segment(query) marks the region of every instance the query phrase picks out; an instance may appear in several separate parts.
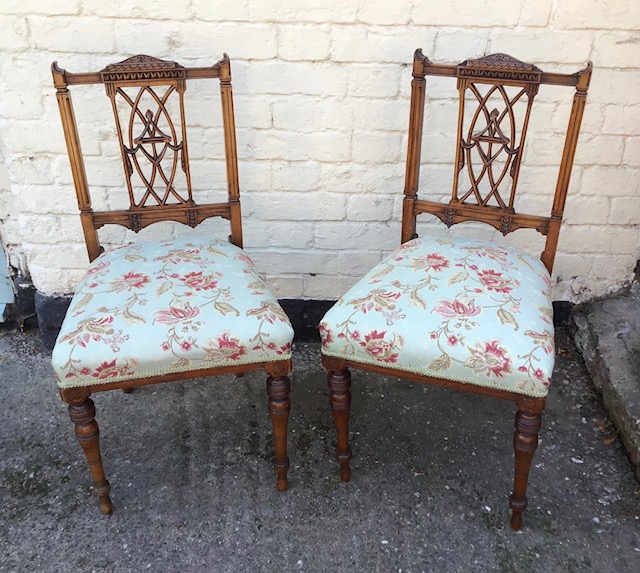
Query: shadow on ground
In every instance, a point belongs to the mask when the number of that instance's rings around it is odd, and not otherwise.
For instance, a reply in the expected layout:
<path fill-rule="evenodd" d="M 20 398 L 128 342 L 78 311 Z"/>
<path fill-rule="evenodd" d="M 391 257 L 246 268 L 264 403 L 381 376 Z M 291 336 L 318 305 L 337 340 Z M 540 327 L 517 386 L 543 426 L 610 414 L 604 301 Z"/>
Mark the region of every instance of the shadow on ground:
<path fill-rule="evenodd" d="M 508 529 L 508 495 L 511 489 L 513 406 L 506 402 L 354 371 L 352 416 L 353 478 L 349 484 L 341 484 L 333 455 L 334 437 L 318 344 L 299 344 L 295 350 L 290 437 L 290 491 L 278 494 L 271 465 L 272 446 L 263 376 L 256 374 L 145 387 L 129 395 L 115 391 L 95 396 L 106 472 L 112 486 L 114 515 L 103 518 L 89 487 L 89 472 L 53 380 L 48 357 L 35 334 L 4 333 L 0 340 L 2 395 L 0 441 L 0 571 L 364 571 L 635 572 L 640 570 L 640 488 L 567 333 L 559 330 L 557 367 L 530 483 L 530 504 L 521 533 Z"/>

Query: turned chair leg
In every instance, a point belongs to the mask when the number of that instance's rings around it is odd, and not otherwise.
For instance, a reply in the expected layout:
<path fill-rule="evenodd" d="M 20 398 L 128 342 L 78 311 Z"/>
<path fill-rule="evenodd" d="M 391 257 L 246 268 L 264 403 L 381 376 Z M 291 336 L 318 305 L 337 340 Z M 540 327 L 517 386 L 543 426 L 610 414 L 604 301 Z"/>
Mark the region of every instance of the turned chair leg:
<path fill-rule="evenodd" d="M 538 433 L 541 427 L 541 412 L 529 412 L 520 410 L 516 413 L 514 438 L 515 468 L 515 475 L 513 493 L 510 498 L 510 506 L 512 513 L 510 525 L 513 530 L 519 530 L 522 525 L 522 515 L 528 504 L 526 493 L 531 463 L 538 444 Z"/>
<path fill-rule="evenodd" d="M 267 382 L 268 405 L 274 433 L 275 457 L 274 468 L 277 474 L 277 489 L 282 492 L 287 491 L 288 487 L 287 473 L 290 465 L 287 453 L 287 434 L 288 420 L 290 409 L 290 381 L 288 376 L 280 374 L 282 372 L 275 372 L 276 368 L 271 368 Z"/>
<path fill-rule="evenodd" d="M 93 480 L 94 491 L 99 498 L 99 506 L 102 514 L 110 514 L 112 510 L 112 503 L 109 496 L 110 486 L 105 477 L 99 446 L 99 429 L 95 417 L 95 411 L 94 402 L 87 397 L 81 402 L 71 402 L 68 408 L 70 417 L 75 426 L 75 433 L 87 459 Z"/>
<path fill-rule="evenodd" d="M 133 391 L 133 387 L 124 387 L 126 388 L 122 388 L 123 393 L 128 394 L 132 393 Z"/>
<path fill-rule="evenodd" d="M 329 370 L 328 377 L 329 397 L 336 429 L 337 437 L 337 446 L 336 457 L 340 465 L 340 477 L 343 482 L 350 482 L 351 475 L 350 462 L 352 455 L 349 445 L 349 419 L 351 399 L 351 374 L 347 367 L 336 370 Z"/>

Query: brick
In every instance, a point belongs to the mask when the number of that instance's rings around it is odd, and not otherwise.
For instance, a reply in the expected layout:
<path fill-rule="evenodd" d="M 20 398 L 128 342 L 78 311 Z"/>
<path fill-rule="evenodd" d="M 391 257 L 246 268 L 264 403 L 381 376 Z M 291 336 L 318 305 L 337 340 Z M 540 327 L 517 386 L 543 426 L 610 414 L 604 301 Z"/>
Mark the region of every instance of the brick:
<path fill-rule="evenodd" d="M 5 163 L 6 167 L 12 181 L 19 185 L 34 185 L 49 184 L 53 183 L 54 179 L 52 171 L 50 158 L 45 156 L 27 155 L 16 155 L 6 158 Z"/>
<path fill-rule="evenodd" d="M 36 289 L 43 295 L 65 294 L 69 294 L 74 292 L 77 286 L 86 273 L 86 268 L 82 269 L 66 269 L 63 274 L 57 269 L 42 267 L 35 265 L 29 266 L 29 272 L 33 283 Z"/>
<path fill-rule="evenodd" d="M 434 28 L 428 27 L 394 27 L 346 26 L 331 26 L 331 59 L 338 62 L 354 62 L 411 64 L 413 56 L 413 51 L 419 46 L 431 53 L 436 33 Z"/>
<path fill-rule="evenodd" d="M 253 21 L 293 22 L 344 23 L 355 22 L 358 6 L 358 0 L 292 0 L 288 2 L 276 3 L 269 0 L 253 0 L 250 4 L 250 16 Z"/>
<path fill-rule="evenodd" d="M 638 101 L 637 94 L 640 93 L 640 74 L 633 70 L 624 70 L 596 69 L 593 74 L 588 97 L 589 101 L 598 103 L 622 105 L 637 105 Z"/>
<path fill-rule="evenodd" d="M 347 71 L 343 68 L 331 63 L 277 62 L 266 62 L 258 66 L 235 62 L 234 66 L 235 72 L 234 86 L 237 93 L 273 94 L 289 96 L 295 94 L 300 94 L 326 96 L 345 96 L 347 81 Z"/>
<path fill-rule="evenodd" d="M 636 167 L 640 167 L 640 139 L 636 136 L 634 137 L 626 138 L 623 159 L 623 164 Z"/>
<path fill-rule="evenodd" d="M 21 51 L 27 49 L 29 45 L 29 31 L 26 18 L 10 16 L 5 16 L 0 19 L 0 50 L 13 52 L 14 51 Z"/>
<path fill-rule="evenodd" d="M 603 224 L 608 218 L 611 207 L 611 203 L 609 197 L 600 197 L 594 196 L 582 197 L 578 196 L 572 198 L 566 205 L 564 217 L 566 224 L 573 225 L 578 225 Z"/>
<path fill-rule="evenodd" d="M 80 0 L 47 0 L 47 2 L 42 2 L 42 0 L 3 0 L 0 4 L 0 13 L 5 14 L 21 14 L 25 15 L 36 14 L 52 15 L 51 14 L 61 15 L 66 14 L 78 14 L 80 4 Z"/>
<path fill-rule="evenodd" d="M 412 14 L 413 23 L 434 26 L 511 27 L 517 25 L 520 15 L 520 3 L 507 0 L 496 0 L 489 4 L 472 0 L 451 0 L 436 7 L 432 4 L 427 2 L 415 2 Z"/>
<path fill-rule="evenodd" d="M 46 244 L 53 243 L 66 242 L 75 243 L 83 241 L 83 236 L 79 217 L 68 215 L 24 215 L 19 218 L 19 226 L 20 232 L 23 237 L 28 238 L 34 243 L 42 243 Z"/>
<path fill-rule="evenodd" d="M 320 180 L 321 170 L 321 164 L 313 162 L 298 162 L 294 163 L 288 162 L 273 162 L 271 174 L 272 172 L 273 189 L 278 192 L 281 191 L 310 191 L 318 189 Z"/>
<path fill-rule="evenodd" d="M 275 159 L 297 161 L 306 161 L 310 160 L 323 161 L 348 161 L 350 157 L 350 150 L 351 146 L 349 133 L 328 131 L 304 134 L 279 130 L 238 130 L 238 151 L 240 159 Z"/>
<path fill-rule="evenodd" d="M 26 242 L 22 244 L 22 248 L 29 261 L 30 266 L 36 266 L 44 268 L 57 269 L 86 269 L 89 263 L 87 251 L 84 244 L 56 244 L 56 246 L 36 244 Z"/>
<path fill-rule="evenodd" d="M 557 253 L 554 263 L 554 274 L 559 280 L 563 280 L 574 277 L 585 277 L 590 273 L 595 261 L 596 257 L 582 254 Z"/>
<path fill-rule="evenodd" d="M 345 244 L 349 245 L 351 250 L 365 249 L 371 249 L 392 250 L 397 244 L 400 231 L 396 225 L 377 222 L 376 223 L 318 222 L 314 228 L 314 247 L 318 249 L 343 249 Z"/>
<path fill-rule="evenodd" d="M 278 28 L 278 55 L 282 60 L 301 61 L 321 61 L 329 58 L 330 40 L 330 27 L 325 24 L 310 24 L 308 25 L 280 25 Z"/>
<path fill-rule="evenodd" d="M 48 17 L 33 16 L 28 18 L 32 38 L 36 48 L 53 51 L 57 53 L 64 52 L 73 52 L 114 53 L 115 47 L 114 22 L 108 19 L 87 17 L 76 17 L 72 18 L 52 16 Z"/>
<path fill-rule="evenodd" d="M 68 187 L 27 185 L 15 185 L 12 191 L 14 198 L 14 204 L 19 213 L 40 214 L 44 215 L 51 214 L 64 214 L 77 213 L 78 209 L 76 195 L 73 189 Z M 55 241 L 55 236 L 50 238 Z M 27 234 L 24 238 L 28 238 Z"/>
<path fill-rule="evenodd" d="M 392 216 L 393 200 L 391 196 L 386 197 L 381 195 L 355 195 L 348 198 L 347 205 L 347 219 L 354 221 L 386 221 L 390 220 Z"/>
<path fill-rule="evenodd" d="M 385 99 L 368 100 L 360 98 L 354 106 L 352 110 L 354 126 L 356 132 L 364 129 L 374 129 L 384 131 L 396 131 L 404 133 L 407 132 L 409 123 L 409 107 L 407 102 L 403 100 Z"/>
<path fill-rule="evenodd" d="M 376 66 L 358 65 L 353 65 L 348 68 L 349 79 L 347 89 L 347 95 L 371 98 L 379 97 L 382 98 L 394 98 L 398 93 L 401 68 L 398 66 L 380 65 Z"/>
<path fill-rule="evenodd" d="M 597 279 L 603 279 L 610 284 L 620 281 L 631 281 L 633 277 L 633 270 L 638 258 L 634 255 L 622 255 L 615 258 L 607 255 L 596 255 L 593 259 L 593 263 L 590 271 L 593 277 Z"/>
<path fill-rule="evenodd" d="M 310 192 L 304 193 L 288 192 L 286 193 L 252 193 L 250 197 L 246 196 L 246 203 L 251 205 L 260 218 L 264 220 L 289 220 L 300 221 L 311 220 L 315 221 L 340 220 L 345 217 L 345 210 L 346 198 L 341 194 Z"/>
<path fill-rule="evenodd" d="M 135 18 L 164 19 L 174 19 L 178 16 L 182 18 L 189 17 L 191 13 L 190 5 L 192 0 L 166 0 L 150 3 L 144 0 L 112 0 L 109 2 L 104 2 L 100 0 L 82 0 L 82 5 L 83 13 L 90 15 L 94 15 L 108 18 L 112 17 Z"/>
<path fill-rule="evenodd" d="M 520 26 L 538 26 L 542 27 L 547 26 L 551 17 L 553 0 L 539 0 L 536 2 L 523 2 L 518 24 Z"/>
<path fill-rule="evenodd" d="M 238 166 L 241 195 L 244 190 L 254 190 L 259 191 L 269 189 L 272 187 L 270 170 L 271 166 L 271 161 L 260 161 L 254 160 L 240 162 Z"/>
<path fill-rule="evenodd" d="M 536 64 L 560 61 L 564 64 L 583 64 L 589 59 L 593 40 L 593 31 L 566 31 L 550 29 L 542 29 L 534 30 L 527 28 L 513 30 L 509 29 L 499 29 L 491 31 L 490 42 L 490 51 L 508 53 L 523 61 Z"/>
<path fill-rule="evenodd" d="M 628 197 L 640 197 L 640 187 L 637 182 L 640 181 L 640 170 L 627 168 L 603 166 L 588 166 L 582 168 L 582 173 L 580 181 L 580 194 L 585 195 L 600 195 Z"/>
<path fill-rule="evenodd" d="M 177 27 L 174 22 L 169 22 L 142 20 L 120 20 L 115 22 L 115 35 L 116 47 L 119 54 L 128 55 L 136 55 L 141 51 L 140 38 L 145 37 L 144 49 L 147 54 L 166 59 L 173 59 L 172 52 L 176 46 Z"/>
<path fill-rule="evenodd" d="M 304 249 L 312 246 L 313 238 L 313 221 L 271 221 L 267 222 L 253 218 L 243 220 L 243 233 L 245 248 L 276 248 L 280 249 L 295 248 Z M 287 271 L 288 267 L 283 270 Z"/>
<path fill-rule="evenodd" d="M 411 12 L 414 2 L 411 0 L 395 0 L 393 3 L 386 0 L 368 0 L 365 2 L 361 2 L 358 11 L 358 20 L 367 24 L 375 24 L 387 26 L 397 24 L 408 24 L 411 19 Z"/>
<path fill-rule="evenodd" d="M 178 49 L 188 57 L 195 57 L 202 54 L 210 54 L 214 58 L 220 58 L 224 52 L 228 53 L 232 61 L 240 59 L 249 60 L 265 60 L 277 57 L 277 27 L 270 24 L 242 24 L 242 34 L 238 33 L 238 24 L 233 22 L 223 23 L 193 21 L 177 24 L 173 48 Z"/>
<path fill-rule="evenodd" d="M 292 96 L 285 99 L 278 100 L 273 103 L 273 124 L 274 128 L 300 132 L 313 132 L 325 130 L 350 130 L 352 122 L 350 107 L 335 98 L 327 98 Z"/>
<path fill-rule="evenodd" d="M 330 300 L 334 300 L 349 290 L 357 281 L 359 277 L 349 276 L 340 276 L 323 274 L 319 274 L 315 276 L 304 276 L 304 297 L 309 299 Z"/>
<path fill-rule="evenodd" d="M 598 226 L 589 226 L 583 225 L 579 226 L 565 225 L 560 235 L 559 250 L 571 253 L 595 253 L 626 254 L 630 245 L 637 245 L 640 238 L 640 232 L 637 228 L 629 227 L 620 227 L 602 224 Z"/>
<path fill-rule="evenodd" d="M 475 58 L 480 57 L 486 54 L 489 41 L 489 28 L 484 29 L 442 29 L 438 31 L 435 41 L 435 46 L 432 60 L 437 61 L 458 63 L 470 58 Z"/>
<path fill-rule="evenodd" d="M 608 221 L 613 225 L 640 225 L 640 202 L 631 200 L 627 198 L 617 197 L 611 198 L 611 209 Z"/>
<path fill-rule="evenodd" d="M 298 276 L 278 273 L 274 275 L 267 273 L 266 278 L 267 283 L 274 296 L 279 299 L 284 298 L 302 298 L 304 291 L 304 279 Z"/>
<path fill-rule="evenodd" d="M 423 125 L 423 133 L 431 135 L 438 134 L 444 134 L 456 137 L 459 108 L 458 104 L 452 101 L 434 100 L 425 103 L 425 117 Z M 408 122 L 405 131 L 408 131 Z"/>
<path fill-rule="evenodd" d="M 402 193 L 404 182 L 404 166 L 400 163 L 379 165 L 373 164 L 369 165 L 357 164 L 338 165 L 327 163 L 321 165 L 321 187 L 327 191 L 353 193 L 390 193 L 395 192 Z"/>
<path fill-rule="evenodd" d="M 319 273 L 330 274 L 335 274 L 339 273 L 337 252 L 327 251 L 322 252 L 316 251 L 301 250 L 294 248 L 287 248 L 289 249 L 279 251 L 272 249 L 265 251 L 256 249 L 252 250 L 250 255 L 257 267 L 262 273 L 274 268 L 294 270 L 299 274 Z"/>
<path fill-rule="evenodd" d="M 575 161 L 576 165 L 617 165 L 621 163 L 623 156 L 624 144 L 624 140 L 621 136 L 595 135 L 586 135 L 581 136 L 576 152 Z"/>
<path fill-rule="evenodd" d="M 402 135 L 397 133 L 383 132 L 358 132 L 354 134 L 353 143 L 353 160 L 359 163 L 393 163 L 401 160 L 401 156 L 405 148 L 402 139 Z"/>
<path fill-rule="evenodd" d="M 10 151 L 15 147 L 16 152 L 21 151 L 28 154 L 47 153 L 59 153 L 65 150 L 64 138 L 59 120 L 56 124 L 35 120 L 28 120 L 14 121 L 0 120 L 0 124 L 3 140 L 8 144 Z M 97 137 L 82 139 L 82 147 L 84 152 L 90 154 L 99 154 L 99 146 Z"/>
<path fill-rule="evenodd" d="M 612 32 L 610 33 L 600 33 L 596 34 L 596 38 L 593 56 L 594 66 L 613 68 L 637 67 L 638 61 L 638 54 L 640 50 L 640 32 Z"/>
<path fill-rule="evenodd" d="M 640 105 L 630 106 L 617 106 L 609 105 L 604 107 L 604 120 L 602 128 L 602 132 L 608 134 L 621 134 L 633 136 L 637 136 L 638 132 L 638 126 L 640 126 Z"/>
<path fill-rule="evenodd" d="M 227 21 L 248 21 L 250 17 L 249 14 L 249 4 L 248 0 L 217 0 L 214 5 L 208 0 L 192 0 L 192 7 L 195 18 L 202 20 Z"/>
<path fill-rule="evenodd" d="M 636 29 L 640 28 L 640 24 L 636 17 L 635 21 L 629 11 L 629 5 L 633 6 L 634 2 L 628 2 L 621 0 L 604 3 L 599 0 L 564 0 L 555 6 L 552 16 L 551 25 L 556 28 L 587 29 L 597 28 L 606 29 L 617 29 L 621 28 Z"/>

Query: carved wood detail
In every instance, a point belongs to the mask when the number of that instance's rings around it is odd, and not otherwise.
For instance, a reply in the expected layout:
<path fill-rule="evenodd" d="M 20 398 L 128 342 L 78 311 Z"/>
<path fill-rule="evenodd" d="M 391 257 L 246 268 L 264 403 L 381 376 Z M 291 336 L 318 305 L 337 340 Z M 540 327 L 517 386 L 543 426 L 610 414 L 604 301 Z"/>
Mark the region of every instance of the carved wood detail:
<path fill-rule="evenodd" d="M 73 175 L 88 253 L 91 262 L 99 255 L 100 247 L 96 230 L 106 224 L 119 224 L 137 232 L 146 226 L 161 221 L 175 221 L 194 227 L 209 217 L 221 216 L 230 220 L 233 243 L 242 247 L 242 229 L 238 178 L 237 155 L 231 81 L 230 60 L 226 54 L 216 65 L 206 68 L 186 68 L 177 63 L 140 55 L 107 66 L 99 72 L 73 74 L 53 63 L 52 72 Z M 130 209 L 122 211 L 93 211 L 71 98 L 69 85 L 104 84 L 113 110 L 121 153 L 125 180 L 129 194 Z M 188 80 L 218 78 L 220 82 L 228 182 L 228 202 L 197 205 L 193 199 L 188 151 L 184 94 Z M 176 98 L 179 121 L 175 121 L 168 103 Z M 121 115 L 128 109 L 126 121 Z"/>

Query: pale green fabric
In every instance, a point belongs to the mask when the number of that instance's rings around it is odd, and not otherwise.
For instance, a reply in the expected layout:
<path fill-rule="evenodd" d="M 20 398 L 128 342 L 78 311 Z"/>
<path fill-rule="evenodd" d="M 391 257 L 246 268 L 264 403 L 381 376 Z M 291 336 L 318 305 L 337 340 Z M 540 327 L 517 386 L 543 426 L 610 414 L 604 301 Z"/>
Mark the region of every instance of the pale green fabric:
<path fill-rule="evenodd" d="M 91 385 L 220 366 L 228 366 L 290 359 L 293 333 L 289 320 L 243 250 L 225 241 L 208 241 L 183 239 L 159 244 L 144 243 L 125 246 L 102 254 L 93 262 L 74 295 L 53 352 L 52 363 L 60 388 Z"/>
<path fill-rule="evenodd" d="M 539 397 L 547 395 L 554 364 L 554 336 L 549 274 L 541 261 L 517 249 L 466 240 L 436 240 L 426 238 L 413 240 L 399 247 L 347 292 L 325 316 L 320 325 L 324 354 L 379 366 Z"/>

